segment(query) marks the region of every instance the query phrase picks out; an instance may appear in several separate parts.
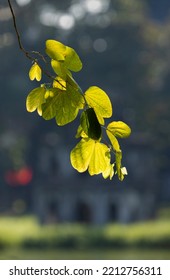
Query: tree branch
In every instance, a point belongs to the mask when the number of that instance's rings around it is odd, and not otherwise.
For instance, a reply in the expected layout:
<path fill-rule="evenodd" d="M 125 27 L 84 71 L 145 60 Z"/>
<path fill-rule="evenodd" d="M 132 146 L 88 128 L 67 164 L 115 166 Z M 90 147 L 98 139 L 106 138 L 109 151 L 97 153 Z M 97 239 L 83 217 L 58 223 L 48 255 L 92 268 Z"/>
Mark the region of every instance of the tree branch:
<path fill-rule="evenodd" d="M 14 11 L 10 0 L 8 0 L 8 4 L 12 15 L 13 23 L 15 31 L 17 38 L 18 44 L 20 49 L 26 56 L 26 57 L 32 61 L 37 63 L 41 69 L 44 74 L 49 78 L 54 81 L 55 80 L 60 86 L 64 87 L 61 83 L 46 70 L 44 70 L 40 64 L 39 65 L 38 59 L 34 57 L 31 55 L 29 54 L 33 54 L 38 55 L 47 65 L 47 62 L 45 58 L 40 52 L 36 51 L 32 51 L 30 52 L 26 51 L 22 44 L 21 39 L 21 37 L 19 33 L 17 25 Z"/>
<path fill-rule="evenodd" d="M 24 52 L 24 53 L 28 58 L 32 60 L 33 58 L 28 54 L 30 53 L 26 51 L 22 44 L 20 35 L 17 27 L 16 20 L 13 8 L 11 4 L 10 0 L 8 0 L 9 7 L 12 15 L 13 23 L 14 27 L 18 42 L 20 50 Z"/>

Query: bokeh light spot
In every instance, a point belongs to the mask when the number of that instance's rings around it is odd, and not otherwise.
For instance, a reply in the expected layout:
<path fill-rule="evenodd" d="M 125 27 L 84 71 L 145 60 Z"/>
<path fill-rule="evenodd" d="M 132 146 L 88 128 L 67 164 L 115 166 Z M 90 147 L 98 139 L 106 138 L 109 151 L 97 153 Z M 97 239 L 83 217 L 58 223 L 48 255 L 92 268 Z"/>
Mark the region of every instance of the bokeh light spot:
<path fill-rule="evenodd" d="M 63 29 L 67 30 L 73 28 L 75 24 L 75 21 L 74 17 L 70 14 L 63 14 L 59 17 L 58 24 L 62 29 Z"/>
<path fill-rule="evenodd" d="M 30 0 L 16 0 L 17 4 L 20 6 L 24 6 L 30 3 L 32 1 Z"/>
<path fill-rule="evenodd" d="M 96 39 L 93 43 L 93 47 L 95 50 L 96 51 L 101 53 L 102 52 L 106 51 L 107 47 L 107 43 L 105 39 L 101 38 Z"/>

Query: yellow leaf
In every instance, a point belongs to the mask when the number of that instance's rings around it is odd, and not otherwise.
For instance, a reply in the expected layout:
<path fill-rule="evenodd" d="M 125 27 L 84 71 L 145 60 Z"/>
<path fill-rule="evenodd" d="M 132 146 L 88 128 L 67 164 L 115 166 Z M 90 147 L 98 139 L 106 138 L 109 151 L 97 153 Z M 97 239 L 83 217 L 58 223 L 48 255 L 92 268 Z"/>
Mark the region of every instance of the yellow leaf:
<path fill-rule="evenodd" d="M 75 138 L 79 138 L 80 137 L 84 138 L 88 138 L 88 136 L 83 130 L 82 126 L 80 124 L 77 130 L 77 134 L 76 132 Z"/>
<path fill-rule="evenodd" d="M 131 130 L 129 126 L 125 123 L 121 121 L 115 121 L 111 122 L 107 127 L 107 131 L 108 129 L 112 134 L 113 135 L 116 137 L 124 138 L 128 137 L 131 133 Z"/>
<path fill-rule="evenodd" d="M 109 138 L 114 150 L 116 151 L 120 151 L 120 148 L 119 143 L 115 136 L 108 130 L 106 128 L 106 132 L 108 137 Z"/>
<path fill-rule="evenodd" d="M 66 90 L 66 81 L 59 77 L 56 77 L 54 81 L 53 82 L 53 87 L 56 88 L 63 90 Z"/>
<path fill-rule="evenodd" d="M 89 138 L 83 138 L 76 146 L 71 152 L 70 159 L 71 159 L 71 163 L 74 168 L 80 172 L 84 172 L 88 169 L 90 175 L 93 175 L 103 173 L 109 165 L 110 163 L 110 156 L 109 149 L 106 145 Z"/>
<path fill-rule="evenodd" d="M 55 40 L 47 40 L 46 43 L 46 52 L 49 57 L 55 60 L 60 61 L 64 61 L 65 59 L 66 46 L 60 42 L 59 42 Z"/>
<path fill-rule="evenodd" d="M 108 96 L 103 90 L 98 87 L 94 86 L 91 86 L 85 93 L 85 98 L 88 105 L 93 108 L 95 112 L 98 119 L 99 123 L 103 125 L 104 123 L 104 118 L 108 118 L 112 116 L 112 105 L 110 100 Z"/>
<path fill-rule="evenodd" d="M 38 107 L 39 109 L 38 111 L 40 112 L 41 105 L 46 102 L 46 100 L 44 96 L 45 96 L 46 89 L 43 87 L 38 87 L 40 88 L 36 88 L 31 91 L 27 97 L 26 102 L 26 107 L 28 112 L 32 112 L 36 110 Z"/>
<path fill-rule="evenodd" d="M 38 64 L 36 63 L 34 63 L 31 67 L 29 72 L 29 76 L 30 80 L 34 81 L 32 80 L 36 79 L 38 81 L 40 81 L 42 77 L 42 71 Z"/>
<path fill-rule="evenodd" d="M 74 168 L 80 172 L 82 172 L 86 171 L 89 165 L 90 160 L 94 149 L 95 143 L 96 142 L 91 139 L 85 138 L 87 139 L 82 139 L 71 152 L 70 157 L 71 163 Z"/>
<path fill-rule="evenodd" d="M 109 165 L 106 169 L 102 174 L 103 178 L 106 179 L 109 177 L 110 179 L 111 180 L 114 175 L 114 164 L 109 164 Z"/>
<path fill-rule="evenodd" d="M 42 114 L 43 118 L 47 120 L 51 119 L 55 117 L 56 121 L 59 126 L 62 126 L 72 121 L 76 118 L 80 108 L 81 109 L 82 109 L 84 105 L 84 100 L 82 95 L 78 92 L 74 90 L 68 85 L 66 90 L 61 90 L 57 88 L 54 88 L 50 90 L 54 92 L 54 97 L 50 99 L 48 98 L 45 104 L 43 105 L 42 110 Z"/>
<path fill-rule="evenodd" d="M 90 161 L 88 170 L 90 175 L 96 175 L 101 173 L 105 171 L 108 166 L 110 162 L 109 149 L 105 144 L 97 142 L 95 142 L 94 150 L 93 151 Z"/>
<path fill-rule="evenodd" d="M 51 61 L 51 65 L 55 73 L 64 80 L 66 80 L 67 74 L 70 74 L 69 70 L 65 67 L 63 62 L 60 62 L 52 59 Z"/>
<path fill-rule="evenodd" d="M 37 108 L 37 113 L 40 115 L 38 116 L 42 116 L 42 105 L 39 105 Z"/>
<path fill-rule="evenodd" d="M 82 63 L 78 55 L 73 48 L 67 46 L 66 49 L 65 58 L 64 65 L 70 70 L 76 72 L 80 71 L 82 68 Z"/>
<path fill-rule="evenodd" d="M 127 175 L 128 175 L 128 173 L 126 167 L 122 167 L 119 172 L 118 177 L 120 181 L 123 181 L 124 180 L 124 176 Z M 118 173 L 118 172 L 117 171 L 117 173 Z"/>

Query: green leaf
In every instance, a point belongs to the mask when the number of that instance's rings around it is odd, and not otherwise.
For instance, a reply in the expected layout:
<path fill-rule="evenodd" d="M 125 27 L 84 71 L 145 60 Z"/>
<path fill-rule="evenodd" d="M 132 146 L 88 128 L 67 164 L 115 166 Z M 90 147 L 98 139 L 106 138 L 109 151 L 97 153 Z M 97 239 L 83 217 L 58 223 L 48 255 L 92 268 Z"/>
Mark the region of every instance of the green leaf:
<path fill-rule="evenodd" d="M 108 118 L 112 116 L 112 106 L 109 98 L 107 94 L 102 90 L 98 87 L 94 86 L 91 86 L 85 93 L 85 98 L 88 105 L 93 108 L 95 112 L 98 119 L 99 123 L 103 125 L 104 123 L 104 118 Z"/>
<path fill-rule="evenodd" d="M 87 138 L 85 138 L 81 140 L 71 152 L 70 157 L 71 163 L 74 168 L 80 172 L 84 172 L 88 169 L 90 175 L 95 175 L 104 172 L 110 163 L 110 156 L 108 147 L 106 145 L 94 140 Z"/>
<path fill-rule="evenodd" d="M 92 139 L 97 140 L 101 137 L 101 127 L 99 123 L 95 113 L 93 109 L 94 108 L 90 108 L 88 109 L 82 113 L 80 122 L 83 130 L 88 136 L 88 137 Z"/>
<path fill-rule="evenodd" d="M 46 43 L 46 52 L 49 57 L 55 60 L 60 61 L 64 61 L 65 59 L 66 46 L 60 42 L 59 42 L 55 40 L 47 40 Z"/>
<path fill-rule="evenodd" d="M 64 66 L 70 70 L 76 72 L 80 71 L 82 68 L 82 63 L 78 55 L 75 50 L 70 47 L 67 46 L 66 49 L 65 57 Z"/>
<path fill-rule="evenodd" d="M 114 121 L 112 122 L 107 126 L 107 130 L 111 132 L 115 137 L 125 138 L 129 136 L 131 134 L 131 130 L 129 126 L 125 123 L 121 121 Z"/>
<path fill-rule="evenodd" d="M 38 64 L 36 63 L 34 63 L 31 67 L 29 73 L 29 77 L 32 82 L 35 78 L 37 81 L 40 81 L 42 77 L 42 71 Z"/>
<path fill-rule="evenodd" d="M 38 110 L 38 112 L 41 116 L 41 105 L 46 102 L 45 95 L 46 90 L 45 87 L 38 87 L 40 88 L 36 88 L 31 91 L 27 97 L 26 102 L 26 107 L 28 112 L 32 112 L 36 110 L 37 108 Z"/>
<path fill-rule="evenodd" d="M 44 119 L 48 120 L 55 117 L 56 121 L 59 126 L 62 126 L 72 121 L 76 118 L 80 108 L 81 110 L 84 106 L 84 100 L 81 94 L 78 92 L 74 90 L 68 85 L 66 90 L 54 89 L 51 90 L 54 92 L 54 97 L 50 99 L 47 99 L 46 103 L 42 106 L 42 111 L 43 111 L 42 115 Z"/>
<path fill-rule="evenodd" d="M 114 135 L 108 130 L 106 128 L 106 132 L 108 137 L 109 138 L 114 150 L 118 152 L 119 150 L 120 152 L 120 146 L 118 141 Z"/>

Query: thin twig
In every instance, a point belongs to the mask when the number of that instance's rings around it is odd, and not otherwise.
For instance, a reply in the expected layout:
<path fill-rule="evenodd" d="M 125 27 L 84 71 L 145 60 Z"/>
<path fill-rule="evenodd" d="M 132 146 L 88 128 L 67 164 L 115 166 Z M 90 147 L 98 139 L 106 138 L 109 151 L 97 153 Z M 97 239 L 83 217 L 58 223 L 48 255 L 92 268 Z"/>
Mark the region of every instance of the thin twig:
<path fill-rule="evenodd" d="M 14 11 L 12 6 L 10 0 L 8 0 L 9 7 L 12 15 L 14 28 L 16 33 L 19 46 L 20 50 L 24 52 L 24 53 L 28 58 L 32 60 L 32 58 L 29 54 L 29 52 L 27 52 L 23 46 L 21 41 L 20 34 L 19 34 L 16 22 Z"/>

